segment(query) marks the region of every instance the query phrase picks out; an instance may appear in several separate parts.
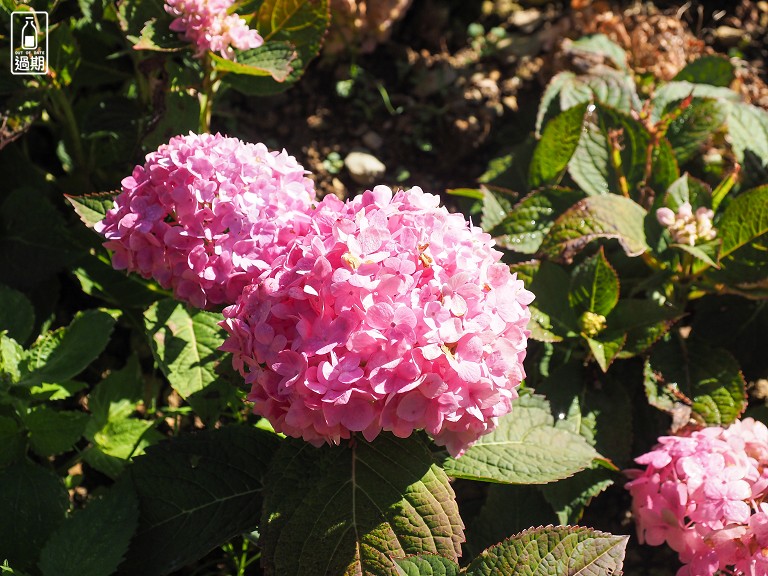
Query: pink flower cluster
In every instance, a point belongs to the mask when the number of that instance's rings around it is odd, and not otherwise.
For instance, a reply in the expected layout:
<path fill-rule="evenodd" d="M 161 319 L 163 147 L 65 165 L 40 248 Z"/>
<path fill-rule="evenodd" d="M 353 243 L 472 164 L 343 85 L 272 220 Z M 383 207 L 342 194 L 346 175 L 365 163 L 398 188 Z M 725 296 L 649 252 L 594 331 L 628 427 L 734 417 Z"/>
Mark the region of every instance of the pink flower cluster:
<path fill-rule="evenodd" d="M 236 14 L 227 13 L 233 4 L 233 0 L 165 0 L 165 11 L 175 17 L 170 26 L 171 30 L 179 32 L 184 40 L 196 45 L 196 56 L 200 57 L 207 51 L 219 52 L 223 58 L 234 60 L 234 48 L 244 50 L 258 47 L 263 44 L 263 39 L 256 30 L 249 28 L 247 22 Z"/>
<path fill-rule="evenodd" d="M 276 430 L 318 444 L 324 441 L 338 442 L 357 430 L 370 440 L 384 430 L 405 438 L 417 429 L 424 429 L 455 456 L 496 425 L 497 418 L 509 412 L 522 378 L 530 314 L 527 306 L 534 298 L 500 260 L 489 235 L 439 205 L 439 198 L 415 188 L 394 193 L 383 185 L 345 202 L 328 195 L 313 213 L 308 233 L 299 239 L 262 282 L 248 286 L 236 304 L 225 309 L 223 326 L 230 335 L 222 349 L 233 353 L 235 366 L 252 386 L 250 397 L 256 413 L 267 417 Z"/>
<path fill-rule="evenodd" d="M 199 135 L 178 136 L 147 156 L 145 165 L 134 167 L 133 174 L 122 181 L 122 192 L 117 196 L 114 207 L 95 228 L 106 237 L 105 247 L 113 251 L 113 266 L 154 278 L 165 288 L 172 288 L 176 297 L 201 308 L 220 303 L 233 304 L 246 285 L 268 272 L 273 261 L 286 251 L 296 237 L 305 233 L 309 222 L 308 213 L 315 199 L 314 186 L 301 165 L 285 152 L 271 152 L 262 144 L 244 143 L 235 138 L 207 134 Z"/>
<path fill-rule="evenodd" d="M 718 232 L 712 225 L 714 214 L 712 210 L 700 206 L 694 213 L 689 202 L 684 202 L 679 207 L 677 213 L 666 207 L 659 208 L 656 213 L 657 221 L 668 229 L 674 242 L 691 246 L 714 239 Z"/>
<path fill-rule="evenodd" d="M 754 576 L 768 575 L 768 427 L 748 417 L 726 428 L 712 427 L 693 432 L 685 436 L 662 437 L 654 450 L 636 459 L 637 463 L 647 466 L 644 470 L 628 471 L 633 478 L 626 486 L 633 497 L 633 510 L 640 542 L 658 546 L 665 542 L 677 552 L 684 566 L 677 572 L 678 576 L 698 576 L 715 574 L 719 570 Z"/>

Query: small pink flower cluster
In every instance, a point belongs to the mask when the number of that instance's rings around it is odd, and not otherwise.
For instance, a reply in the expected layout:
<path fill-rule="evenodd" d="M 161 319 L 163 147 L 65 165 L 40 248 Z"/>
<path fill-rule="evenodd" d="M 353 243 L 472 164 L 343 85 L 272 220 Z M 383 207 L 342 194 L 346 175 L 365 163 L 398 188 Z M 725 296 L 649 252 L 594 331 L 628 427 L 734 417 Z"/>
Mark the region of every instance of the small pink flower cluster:
<path fill-rule="evenodd" d="M 315 199 L 314 186 L 301 165 L 285 152 L 271 152 L 262 144 L 247 144 L 235 138 L 207 134 L 199 135 L 178 136 L 147 156 L 145 165 L 134 167 L 133 174 L 122 181 L 122 192 L 117 196 L 114 207 L 95 228 L 108 239 L 104 246 L 113 251 L 113 266 L 154 278 L 165 288 L 172 288 L 176 297 L 201 308 L 214 304 L 234 302 L 244 287 L 269 271 L 273 260 L 287 250 L 296 236 L 304 234 L 309 223 L 308 212 Z"/>
<path fill-rule="evenodd" d="M 674 242 L 691 246 L 714 239 L 718 233 L 712 225 L 714 214 L 712 210 L 704 207 L 699 207 L 694 214 L 691 204 L 685 201 L 679 207 L 677 213 L 666 207 L 659 208 L 656 213 L 657 221 L 668 229 Z"/>
<path fill-rule="evenodd" d="M 509 412 L 522 378 L 530 314 L 527 306 L 534 298 L 500 260 L 489 235 L 439 205 L 439 198 L 415 188 L 395 193 L 381 185 L 345 203 L 328 195 L 311 216 L 310 232 L 298 240 L 261 283 L 248 286 L 236 304 L 226 309 L 223 325 L 230 335 L 222 349 L 233 353 L 235 366 L 252 386 L 249 399 L 255 403 L 255 412 L 266 417 L 276 430 L 317 444 L 349 437 L 354 430 L 373 440 L 383 429 L 403 438 L 423 428 L 455 455 L 496 426 L 497 418 Z"/>
<path fill-rule="evenodd" d="M 223 58 L 234 60 L 234 48 L 244 50 L 258 47 L 263 44 L 263 39 L 256 30 L 249 28 L 247 22 L 236 14 L 229 14 L 228 10 L 233 6 L 233 0 L 165 0 L 165 11 L 175 17 L 170 26 L 171 30 L 179 32 L 184 40 L 196 45 L 196 56 L 200 57 L 207 51 L 219 52 Z"/>
<path fill-rule="evenodd" d="M 638 537 L 641 543 L 659 545 L 665 542 L 677 552 L 684 566 L 677 572 L 678 576 L 702 576 L 724 570 L 755 576 L 768 574 L 768 501 L 768 445 L 768 427 L 748 417 L 725 428 L 713 427 L 695 431 L 686 436 L 662 437 L 654 450 L 637 458 L 636 462 L 648 467 L 644 470 L 632 470 L 628 472 L 634 478 L 626 486 L 631 492 Z"/>

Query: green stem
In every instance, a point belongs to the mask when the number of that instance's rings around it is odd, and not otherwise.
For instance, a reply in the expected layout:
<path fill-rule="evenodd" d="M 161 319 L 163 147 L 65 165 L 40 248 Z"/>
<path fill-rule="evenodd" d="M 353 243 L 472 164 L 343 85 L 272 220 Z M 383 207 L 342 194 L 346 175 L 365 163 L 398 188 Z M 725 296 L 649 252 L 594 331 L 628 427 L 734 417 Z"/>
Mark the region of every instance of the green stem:
<path fill-rule="evenodd" d="M 214 96 L 222 82 L 216 76 L 216 72 L 212 65 L 212 62 L 209 55 L 206 55 L 203 64 L 204 74 L 202 88 L 199 94 L 200 107 L 199 128 L 199 133 L 209 133 L 213 106 Z"/>
<path fill-rule="evenodd" d="M 69 100 L 59 86 L 53 86 L 48 94 L 51 96 L 52 112 L 56 115 L 58 120 L 64 125 L 65 132 L 71 145 L 71 150 L 74 157 L 76 167 L 82 169 L 86 169 L 81 139 L 78 126 Z"/>

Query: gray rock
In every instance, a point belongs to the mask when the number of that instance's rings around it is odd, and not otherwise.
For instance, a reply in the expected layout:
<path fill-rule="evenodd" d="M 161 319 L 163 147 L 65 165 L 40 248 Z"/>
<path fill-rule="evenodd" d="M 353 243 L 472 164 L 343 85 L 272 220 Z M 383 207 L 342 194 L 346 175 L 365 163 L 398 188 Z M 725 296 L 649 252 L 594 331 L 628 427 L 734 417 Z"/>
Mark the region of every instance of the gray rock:
<path fill-rule="evenodd" d="M 352 179 L 358 184 L 367 185 L 373 184 L 386 173 L 386 166 L 377 158 L 373 155 L 369 153 L 361 151 L 353 151 L 346 156 L 344 163 Z"/>

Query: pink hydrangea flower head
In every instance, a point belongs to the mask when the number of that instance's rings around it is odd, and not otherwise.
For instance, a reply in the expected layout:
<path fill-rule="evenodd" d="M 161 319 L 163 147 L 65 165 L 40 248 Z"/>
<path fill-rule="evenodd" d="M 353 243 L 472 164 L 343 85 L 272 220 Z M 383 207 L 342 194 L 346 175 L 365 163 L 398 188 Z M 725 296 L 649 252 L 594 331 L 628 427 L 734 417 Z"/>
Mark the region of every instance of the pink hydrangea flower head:
<path fill-rule="evenodd" d="M 734 423 L 728 428 L 710 427 L 681 436 L 662 437 L 654 450 L 635 459 L 646 469 L 627 471 L 632 479 L 626 486 L 631 494 L 639 542 L 654 545 L 666 543 L 678 553 L 683 566 L 677 576 L 713 574 L 718 570 L 734 570 L 741 574 L 768 575 L 768 503 L 764 502 L 768 497 L 768 428 L 760 422 L 748 418 Z"/>
<path fill-rule="evenodd" d="M 314 186 L 301 165 L 285 152 L 270 152 L 265 145 L 245 143 L 235 138 L 206 134 L 175 137 L 147 156 L 145 164 L 134 168 L 132 175 L 122 180 L 122 191 L 116 198 L 114 206 L 95 228 L 108 239 L 104 245 L 113 252 L 113 266 L 156 279 L 164 288 L 172 288 L 176 297 L 201 308 L 216 304 L 234 302 L 246 284 L 255 282 L 309 225 L 308 213 L 315 199 Z"/>
<path fill-rule="evenodd" d="M 175 18 L 170 26 L 171 30 L 180 33 L 182 39 L 196 45 L 196 56 L 200 57 L 208 51 L 218 52 L 224 59 L 235 60 L 234 49 L 245 50 L 258 47 L 263 44 L 263 39 L 256 30 L 249 28 L 248 23 L 236 14 L 229 13 L 234 0 L 165 0 L 165 10 Z"/>
<path fill-rule="evenodd" d="M 387 187 L 378 186 L 345 203 L 328 195 L 313 214 L 310 229 L 260 284 L 247 287 L 238 302 L 225 310 L 223 325 L 230 335 L 223 348 L 234 353 L 234 364 L 252 386 L 250 397 L 256 413 L 268 418 L 276 430 L 315 443 L 336 442 L 358 431 L 370 440 L 383 430 L 404 438 L 422 428 L 455 455 L 495 427 L 498 418 L 509 412 L 522 378 L 530 315 L 528 305 L 534 297 L 502 262 L 489 235 L 439 205 L 439 198 L 418 188 L 394 193 Z"/>

